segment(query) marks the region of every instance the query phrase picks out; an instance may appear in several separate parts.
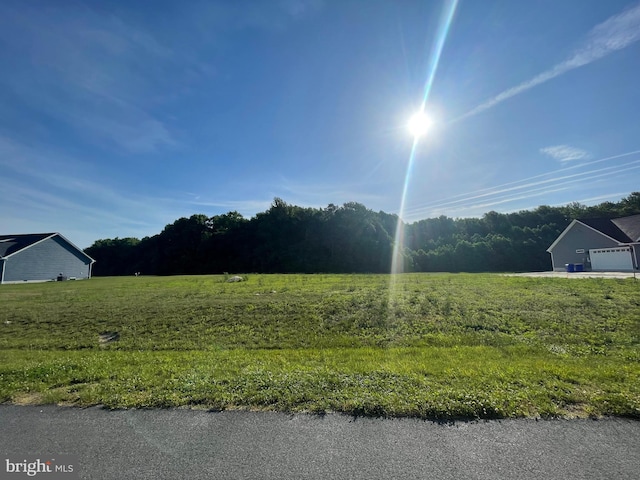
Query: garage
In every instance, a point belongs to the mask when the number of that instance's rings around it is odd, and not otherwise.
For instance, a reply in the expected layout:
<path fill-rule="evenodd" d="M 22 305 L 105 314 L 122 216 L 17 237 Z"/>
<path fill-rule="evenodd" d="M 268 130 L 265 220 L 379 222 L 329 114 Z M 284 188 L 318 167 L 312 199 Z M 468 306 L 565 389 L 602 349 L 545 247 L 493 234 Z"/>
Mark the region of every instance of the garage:
<path fill-rule="evenodd" d="M 623 247 L 598 249 L 590 249 L 589 254 L 591 262 L 591 267 L 593 271 L 630 271 L 634 270 L 631 248 L 627 246 Z"/>
<path fill-rule="evenodd" d="M 565 271 L 567 265 L 572 264 L 576 265 L 583 264 L 584 270 L 607 271 L 634 271 L 640 262 L 640 214 L 611 219 L 599 218 L 574 219 L 547 250 L 551 255 L 553 271 Z"/>

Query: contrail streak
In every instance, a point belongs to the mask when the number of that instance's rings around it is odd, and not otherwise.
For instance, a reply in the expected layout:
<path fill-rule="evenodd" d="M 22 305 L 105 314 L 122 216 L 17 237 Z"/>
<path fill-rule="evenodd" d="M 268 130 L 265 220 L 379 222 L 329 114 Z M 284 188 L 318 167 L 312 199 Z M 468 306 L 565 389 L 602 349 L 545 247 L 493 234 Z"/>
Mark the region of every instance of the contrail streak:
<path fill-rule="evenodd" d="M 573 179 L 607 171 L 616 170 L 610 173 L 617 173 L 621 167 L 626 167 L 631 165 L 640 163 L 640 159 L 627 164 L 602 168 L 560 177 L 534 182 L 499 190 L 494 190 L 490 192 L 474 196 L 467 197 L 459 200 L 441 203 L 440 203 L 435 206 L 443 206 L 452 205 L 468 201 L 497 195 L 503 193 L 526 189 L 529 189 L 536 186 L 557 183 L 563 180 L 569 179 Z"/>
<path fill-rule="evenodd" d="M 603 162 L 638 154 L 640 154 L 640 150 L 633 151 L 606 157 L 577 165 L 573 165 L 523 179 L 473 191 L 462 194 L 451 196 L 440 201 L 423 204 L 410 209 L 407 211 L 413 215 L 426 210 L 456 203 L 464 202 L 478 197 L 487 191 L 489 195 L 504 188 L 513 186 L 539 179 L 552 175 L 556 175 L 559 173 L 577 169 Z"/>
<path fill-rule="evenodd" d="M 640 40 L 640 4 L 611 17 L 602 23 L 596 26 L 590 31 L 585 45 L 571 57 L 548 70 L 539 74 L 531 79 L 504 91 L 491 99 L 479 105 L 468 112 L 454 119 L 451 123 L 459 121 L 478 114 L 530 89 L 555 78 L 567 72 L 589 64 L 614 52 L 622 49 Z"/>
<path fill-rule="evenodd" d="M 537 191 L 549 193 L 556 191 L 549 189 L 564 185 L 569 185 L 583 182 L 587 180 L 594 180 L 640 168 L 640 160 L 636 160 L 622 165 L 602 168 L 542 181 L 536 182 L 501 190 L 495 190 L 491 192 L 480 195 L 468 197 L 455 201 L 432 204 L 432 205 L 412 210 L 413 215 L 417 215 L 431 210 L 438 209 L 450 210 L 455 208 L 455 210 L 476 208 L 495 205 L 522 198 L 513 195 L 521 195 Z M 493 203 L 467 205 L 469 202 L 484 199 Z"/>

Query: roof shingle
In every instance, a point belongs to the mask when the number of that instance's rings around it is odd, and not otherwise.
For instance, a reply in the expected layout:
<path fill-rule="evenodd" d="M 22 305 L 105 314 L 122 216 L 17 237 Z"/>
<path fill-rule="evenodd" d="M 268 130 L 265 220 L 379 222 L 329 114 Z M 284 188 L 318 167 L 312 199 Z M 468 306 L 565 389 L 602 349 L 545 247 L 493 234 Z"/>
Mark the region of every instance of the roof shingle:
<path fill-rule="evenodd" d="M 612 222 L 632 240 L 630 241 L 636 242 L 640 241 L 640 214 L 636 215 L 621 218 L 613 219 Z"/>
<path fill-rule="evenodd" d="M 630 243 L 634 241 L 610 219 L 600 218 L 592 218 L 588 219 L 578 219 L 578 221 L 621 243 Z"/>
<path fill-rule="evenodd" d="M 17 252 L 35 243 L 56 234 L 54 233 L 41 233 L 39 234 L 29 234 L 7 235 L 0 235 L 0 257 L 5 257 Z"/>

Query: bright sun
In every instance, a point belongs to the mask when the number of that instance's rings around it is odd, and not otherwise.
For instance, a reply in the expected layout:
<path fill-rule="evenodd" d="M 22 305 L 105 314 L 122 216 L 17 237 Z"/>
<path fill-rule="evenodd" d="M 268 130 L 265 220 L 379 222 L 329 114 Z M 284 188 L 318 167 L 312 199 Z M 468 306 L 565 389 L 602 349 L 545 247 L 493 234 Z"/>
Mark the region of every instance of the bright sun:
<path fill-rule="evenodd" d="M 433 123 L 432 119 L 422 111 L 416 113 L 409 119 L 408 126 L 409 131 L 415 138 L 420 137 L 426 134 L 432 125 Z"/>

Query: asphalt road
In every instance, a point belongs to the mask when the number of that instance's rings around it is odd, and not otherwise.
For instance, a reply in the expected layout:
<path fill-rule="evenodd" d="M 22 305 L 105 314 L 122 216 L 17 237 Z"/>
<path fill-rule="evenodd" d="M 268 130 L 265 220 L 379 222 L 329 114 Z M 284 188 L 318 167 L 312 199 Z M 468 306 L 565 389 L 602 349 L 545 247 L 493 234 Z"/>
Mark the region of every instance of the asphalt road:
<path fill-rule="evenodd" d="M 363 419 L 334 414 L 322 416 L 245 412 L 212 412 L 181 410 L 147 410 L 109 411 L 98 408 L 80 409 L 49 406 L 29 407 L 2 405 L 0 409 L 0 469 L 0 479 L 5 478 L 4 458 L 30 454 L 49 455 L 77 455 L 77 471 L 82 479 L 434 479 L 640 479 L 640 422 L 621 419 L 589 420 L 518 420 L 463 422 L 440 424 L 411 419 Z"/>

